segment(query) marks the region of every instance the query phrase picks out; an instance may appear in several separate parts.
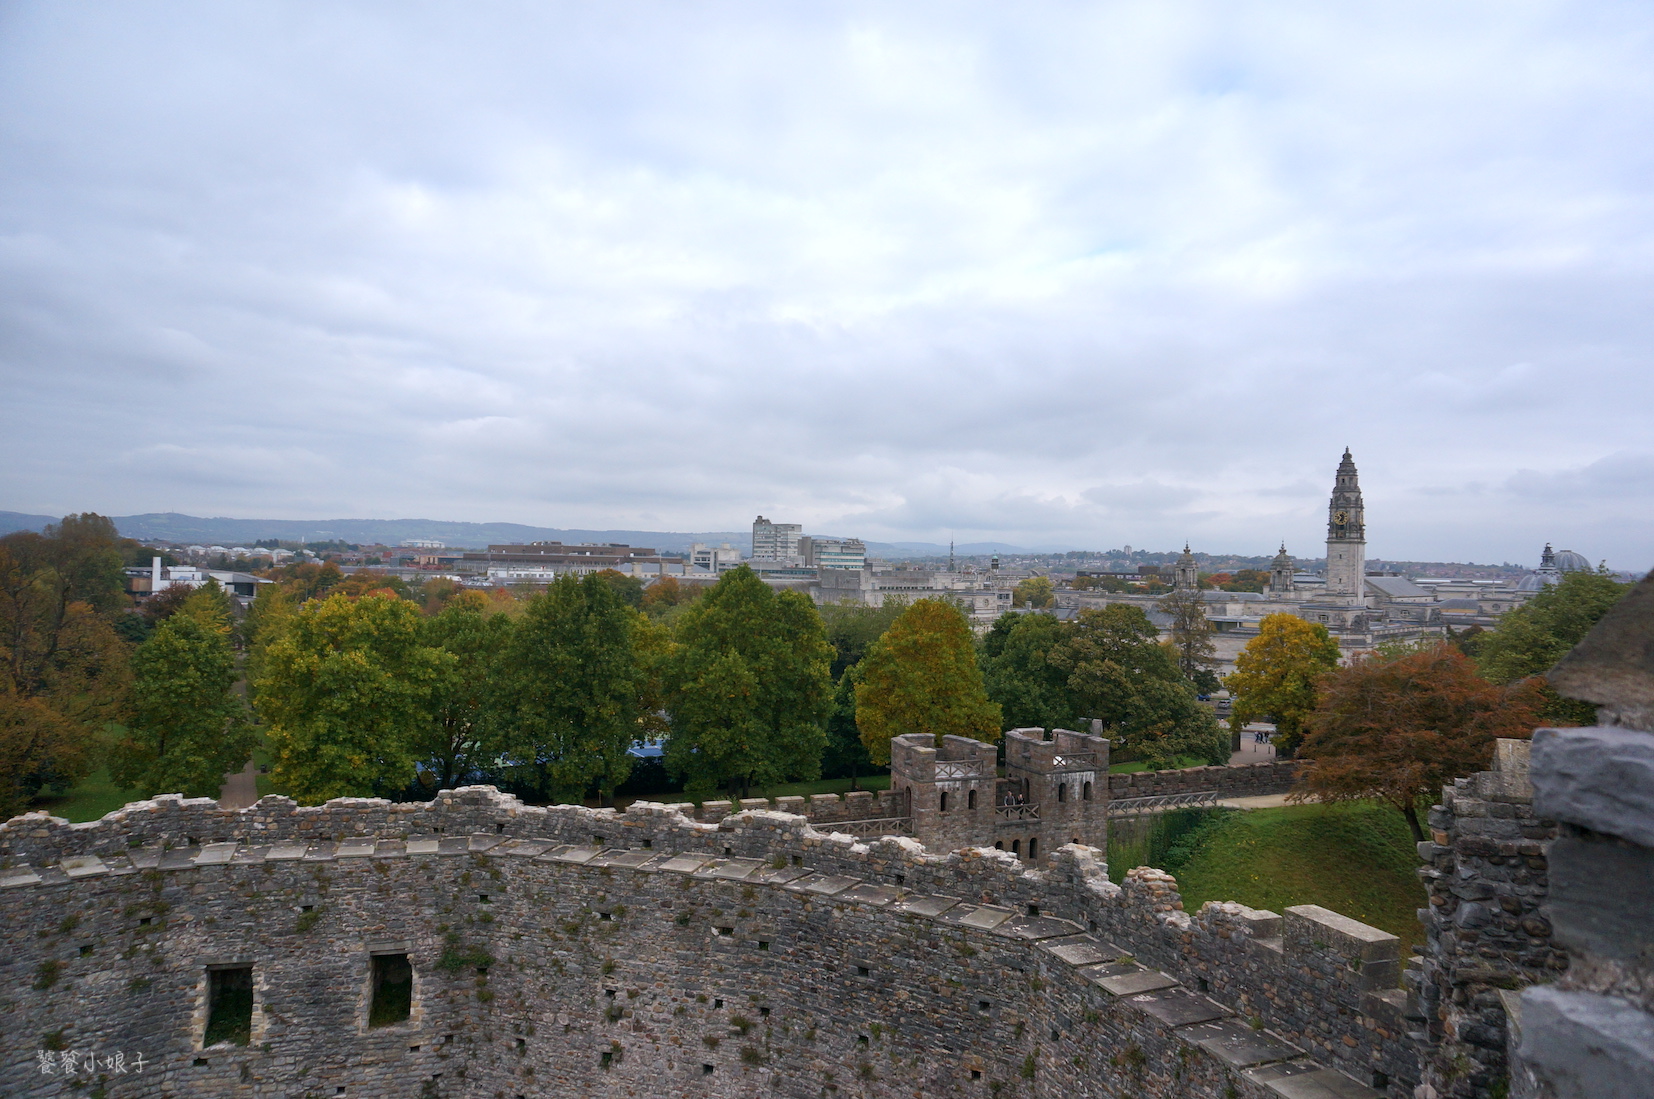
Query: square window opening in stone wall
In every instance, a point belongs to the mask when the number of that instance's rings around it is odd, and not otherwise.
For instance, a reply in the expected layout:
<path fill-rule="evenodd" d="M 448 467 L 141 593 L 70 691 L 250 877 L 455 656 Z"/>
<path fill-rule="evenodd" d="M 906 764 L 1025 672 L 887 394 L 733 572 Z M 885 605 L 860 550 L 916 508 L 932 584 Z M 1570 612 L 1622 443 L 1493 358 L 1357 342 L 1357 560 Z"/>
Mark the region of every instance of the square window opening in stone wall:
<path fill-rule="evenodd" d="M 249 965 L 211 966 L 207 971 L 207 1020 L 203 1040 L 203 1048 L 226 1042 L 244 1047 L 250 1043 L 253 1003 L 253 967 Z"/>
<path fill-rule="evenodd" d="M 713 1064 L 702 1064 L 702 1076 L 709 1076 L 713 1074 L 715 1070 Z"/>
<path fill-rule="evenodd" d="M 410 1019 L 413 984 L 411 964 L 407 953 L 385 953 L 371 955 L 372 976 L 369 1027 L 393 1025 Z"/>
<path fill-rule="evenodd" d="M 981 1070 L 973 1069 L 970 1072 L 970 1077 L 973 1081 L 982 1079 L 982 1074 Z"/>

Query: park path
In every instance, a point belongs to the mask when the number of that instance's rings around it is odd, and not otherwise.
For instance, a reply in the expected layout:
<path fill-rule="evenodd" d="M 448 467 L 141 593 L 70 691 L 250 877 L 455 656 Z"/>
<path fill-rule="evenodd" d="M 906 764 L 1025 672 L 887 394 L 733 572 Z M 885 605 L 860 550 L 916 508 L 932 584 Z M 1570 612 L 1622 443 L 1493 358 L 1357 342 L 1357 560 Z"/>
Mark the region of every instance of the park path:
<path fill-rule="evenodd" d="M 259 797 L 256 783 L 257 771 L 253 761 L 249 760 L 240 772 L 226 773 L 219 798 L 220 806 L 226 809 L 241 809 L 255 804 Z"/>

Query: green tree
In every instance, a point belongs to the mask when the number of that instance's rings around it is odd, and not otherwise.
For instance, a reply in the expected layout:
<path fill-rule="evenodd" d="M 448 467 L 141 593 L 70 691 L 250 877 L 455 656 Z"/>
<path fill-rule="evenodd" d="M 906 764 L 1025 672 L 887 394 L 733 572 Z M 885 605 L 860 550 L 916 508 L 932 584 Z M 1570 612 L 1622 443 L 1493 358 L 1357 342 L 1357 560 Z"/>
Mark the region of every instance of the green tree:
<path fill-rule="evenodd" d="M 1179 670 L 1200 690 L 1207 693 L 1216 688 L 1217 680 L 1212 670 L 1216 660 L 1215 647 L 1211 639 L 1212 625 L 1206 614 L 1206 602 L 1198 591 L 1175 590 L 1158 600 L 1157 608 L 1171 618 L 1170 642 L 1176 651 Z"/>
<path fill-rule="evenodd" d="M 943 599 L 920 599 L 904 610 L 870 649 L 859 665 L 855 692 L 857 725 L 872 761 L 882 766 L 890 763 L 890 741 L 896 735 L 920 733 L 932 736 L 939 746 L 944 735 L 956 735 L 993 743 L 1000 739 L 1001 709 L 986 694 L 969 624 L 957 606 Z"/>
<path fill-rule="evenodd" d="M 1068 685 L 1069 673 L 1049 660 L 1051 650 L 1065 642 L 1073 630 L 1050 614 L 1005 612 L 982 640 L 980 662 L 987 696 L 1002 708 L 1002 728 L 1075 728 L 1081 718 Z"/>
<path fill-rule="evenodd" d="M 910 602 L 900 598 L 890 598 L 878 607 L 850 603 L 825 605 L 819 609 L 825 628 L 827 640 L 834 650 L 831 673 L 835 681 L 839 680 L 846 670 L 856 665 L 876 641 L 907 608 Z"/>
<path fill-rule="evenodd" d="M 49 549 L 52 565 L 69 601 L 86 602 L 100 614 L 108 616 L 125 609 L 130 602 L 125 593 L 124 567 L 127 548 L 134 544 L 118 535 L 112 520 L 94 512 L 68 516 L 45 529 L 41 539 Z"/>
<path fill-rule="evenodd" d="M 856 718 L 855 690 L 858 679 L 857 666 L 852 664 L 835 682 L 827 724 L 821 775 L 826 778 L 851 777 L 851 789 L 857 789 L 859 776 L 874 770 L 875 766 L 861 737 Z"/>
<path fill-rule="evenodd" d="M 1505 614 L 1494 629 L 1478 638 L 1476 648 L 1477 662 L 1483 675 L 1496 684 L 1511 684 L 1533 676 L 1544 676 L 1632 587 L 1618 582 L 1608 573 L 1579 571 L 1564 574 L 1560 582 L 1543 590 L 1522 606 Z M 1559 724 L 1592 724 L 1596 718 L 1594 705 L 1564 698 L 1546 686 L 1543 720 Z"/>
<path fill-rule="evenodd" d="M 512 622 L 507 616 L 494 610 L 485 596 L 476 591 L 461 591 L 448 600 L 439 612 L 423 621 L 423 643 L 453 658 L 437 665 L 424 709 L 424 720 L 417 728 L 412 749 L 423 783 L 435 789 L 454 788 L 491 765 L 498 750 L 502 724 L 497 683 L 513 635 Z"/>
<path fill-rule="evenodd" d="M 504 741 L 505 773 L 511 785 L 544 802 L 578 802 L 593 788 L 606 800 L 631 771 L 630 745 L 639 737 L 639 700 L 644 681 L 634 640 L 634 616 L 610 581 L 600 573 L 579 579 L 567 574 L 529 600 L 511 642 L 507 659 L 507 728 Z"/>
<path fill-rule="evenodd" d="M 257 740 L 242 700 L 234 692 L 237 669 L 231 643 L 231 629 L 221 590 L 201 588 L 189 598 L 179 612 L 167 617 L 132 657 L 131 716 L 127 723 L 127 734 L 112 747 L 110 775 L 121 787 L 140 791 L 146 796 L 169 791 L 194 796 L 217 796 L 226 773 L 241 769 Z"/>
<path fill-rule="evenodd" d="M 871 647 L 908 605 L 906 599 L 892 598 L 876 607 L 858 603 L 828 604 L 819 609 L 825 624 L 827 640 L 834 650 L 830 671 L 835 685 L 826 731 L 826 744 L 822 766 L 822 777 L 851 777 L 853 790 L 859 776 L 875 769 L 856 723 L 855 686 L 857 679 L 856 668 Z"/>
<path fill-rule="evenodd" d="M 685 780 L 689 793 L 699 797 L 721 787 L 734 791 L 794 779 L 811 779 L 819 775 L 832 687 L 829 671 L 832 656 L 820 616 L 802 593 L 774 591 L 745 566 L 726 572 L 711 590 L 683 613 L 667 676 L 672 729 L 665 756 L 668 772 Z"/>
<path fill-rule="evenodd" d="M 674 576 L 666 575 L 647 585 L 642 592 L 639 607 L 652 618 L 664 617 L 675 608 L 691 603 L 700 595 L 700 586 L 681 584 Z"/>
<path fill-rule="evenodd" d="M 1197 703 L 1194 685 L 1181 673 L 1169 648 L 1159 643 L 1157 631 L 1139 607 L 1121 604 L 1083 610 L 1066 640 L 1052 649 L 1048 660 L 1068 673 L 1068 687 L 1079 709 L 1102 722 L 1120 755 L 1159 767 L 1175 766 L 1184 755 L 1211 763 L 1228 762 L 1228 744 L 1209 709 Z"/>
<path fill-rule="evenodd" d="M 315 599 L 326 598 L 334 587 L 343 582 L 344 576 L 337 564 L 330 562 L 294 562 L 287 565 L 267 570 L 262 575 L 275 581 L 283 592 L 297 605 Z"/>
<path fill-rule="evenodd" d="M 414 603 L 377 593 L 354 600 L 338 594 L 297 608 L 263 656 L 254 705 L 266 724 L 274 777 L 304 803 L 311 804 L 342 796 L 389 796 L 404 793 L 414 781 L 414 732 L 422 726 L 434 687 L 454 657 L 422 643 L 421 615 Z"/>
<path fill-rule="evenodd" d="M 641 608 L 644 596 L 644 582 L 640 577 L 630 576 L 613 569 L 605 569 L 595 574 L 607 583 L 624 604 L 633 608 Z"/>
<path fill-rule="evenodd" d="M 1451 645 L 1439 643 L 1389 655 L 1376 653 L 1325 674 L 1299 755 L 1308 761 L 1301 772 L 1296 794 L 1328 801 L 1376 798 L 1403 814 L 1417 842 L 1425 839 L 1418 808 L 1454 780 L 1488 768 L 1494 738 L 1527 739 L 1537 722 L 1543 701 L 1540 681 L 1534 677 L 1500 688 L 1479 676 L 1472 661 Z"/>
<path fill-rule="evenodd" d="M 1016 586 L 1013 593 L 1013 605 L 1018 606 L 1026 606 L 1036 609 L 1044 609 L 1052 607 L 1055 601 L 1055 589 L 1052 581 L 1047 576 L 1033 576 L 1020 581 Z"/>
<path fill-rule="evenodd" d="M 125 613 L 126 599 L 121 589 L 122 543 L 109 520 L 91 514 L 69 517 L 42 533 L 15 532 L 0 539 L 0 816 L 22 811 L 41 789 L 65 790 L 97 765 L 100 732 L 123 716 L 130 675 L 129 650 L 110 623 Z"/>
<path fill-rule="evenodd" d="M 1234 696 L 1230 725 L 1237 730 L 1252 721 L 1273 721 L 1277 729 L 1274 741 L 1282 758 L 1290 758 L 1301 744 L 1306 720 L 1316 707 L 1318 679 L 1339 665 L 1340 649 L 1325 627 L 1282 612 L 1265 616 L 1259 624 L 1259 635 L 1249 641 L 1236 660 L 1236 672 L 1223 681 Z"/>

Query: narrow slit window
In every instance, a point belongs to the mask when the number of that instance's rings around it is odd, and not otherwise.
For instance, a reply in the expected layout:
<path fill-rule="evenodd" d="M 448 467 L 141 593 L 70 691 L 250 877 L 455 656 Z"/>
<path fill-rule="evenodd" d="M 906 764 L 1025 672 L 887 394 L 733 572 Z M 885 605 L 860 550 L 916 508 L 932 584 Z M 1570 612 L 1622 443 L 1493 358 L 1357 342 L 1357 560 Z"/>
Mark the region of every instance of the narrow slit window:
<path fill-rule="evenodd" d="M 1088 781 L 1083 784 L 1082 793 L 1082 800 L 1088 801 L 1092 799 L 1092 783 Z"/>
<path fill-rule="evenodd" d="M 941 792 L 939 799 L 939 812 L 946 812 L 948 807 L 948 796 L 947 792 Z"/>
<path fill-rule="evenodd" d="M 977 792 L 974 788 L 967 792 L 967 808 L 974 810 L 977 804 Z"/>
<path fill-rule="evenodd" d="M 1035 860 L 1037 857 L 1037 852 L 1038 838 L 1030 838 L 1028 845 L 1028 860 Z"/>
<path fill-rule="evenodd" d="M 1057 787 L 1057 801 L 1060 803 L 1066 803 L 1066 793 L 1067 787 L 1066 783 L 1059 783 Z"/>
<path fill-rule="evenodd" d="M 208 1019 L 202 1046 L 208 1047 L 224 1042 L 240 1046 L 247 1046 L 250 1042 L 253 1000 L 252 965 L 217 967 L 207 970 L 208 992 Z"/>
<path fill-rule="evenodd" d="M 404 953 L 372 955 L 372 993 L 369 1017 L 369 1026 L 391 1025 L 409 1020 L 411 1012 L 412 986 L 412 970 L 408 955 Z"/>

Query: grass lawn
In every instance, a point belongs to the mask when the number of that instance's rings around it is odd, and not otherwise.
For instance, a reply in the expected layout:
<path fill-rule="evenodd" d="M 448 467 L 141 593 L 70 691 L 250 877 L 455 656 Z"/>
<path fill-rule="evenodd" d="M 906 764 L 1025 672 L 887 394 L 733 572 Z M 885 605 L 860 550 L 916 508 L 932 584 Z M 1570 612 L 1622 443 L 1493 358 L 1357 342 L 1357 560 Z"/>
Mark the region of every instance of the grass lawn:
<path fill-rule="evenodd" d="M 1424 938 L 1415 911 L 1426 903 L 1426 895 L 1415 873 L 1420 862 L 1406 824 L 1398 812 L 1368 803 L 1325 805 L 1303 805 L 1229 813 L 1208 832 L 1188 860 L 1175 869 L 1186 910 L 1192 913 L 1209 900 L 1229 900 L 1279 913 L 1292 904 L 1316 904 L 1400 936 L 1404 962 L 1412 945 Z"/>
<path fill-rule="evenodd" d="M 1135 761 L 1110 765 L 1109 772 L 1114 774 L 1131 773 L 1160 769 L 1141 761 Z M 1182 757 L 1170 768 L 1164 769 L 1177 769 L 1201 766 L 1205 764 L 1205 760 L 1195 757 Z"/>
<path fill-rule="evenodd" d="M 144 796 L 141 792 L 121 789 L 112 782 L 106 768 L 100 768 L 61 796 L 38 798 L 33 807 L 76 823 L 96 820 L 132 801 L 141 800 Z"/>
<path fill-rule="evenodd" d="M 760 790 L 753 790 L 753 797 L 807 796 L 828 793 L 841 794 L 851 791 L 851 778 L 840 778 L 782 784 Z M 857 788 L 866 791 L 886 791 L 890 785 L 890 775 L 862 775 L 856 782 Z"/>

